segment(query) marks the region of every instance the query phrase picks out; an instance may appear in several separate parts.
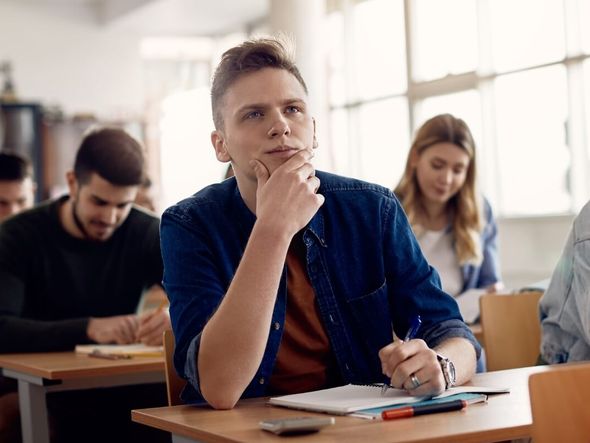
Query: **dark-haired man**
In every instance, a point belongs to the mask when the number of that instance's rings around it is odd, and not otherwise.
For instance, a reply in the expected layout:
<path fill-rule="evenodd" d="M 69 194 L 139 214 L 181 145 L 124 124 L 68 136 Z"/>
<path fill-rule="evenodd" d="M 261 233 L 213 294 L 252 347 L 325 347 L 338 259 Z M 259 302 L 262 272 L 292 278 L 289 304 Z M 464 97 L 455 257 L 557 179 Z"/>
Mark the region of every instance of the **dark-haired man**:
<path fill-rule="evenodd" d="M 0 223 L 8 217 L 18 213 L 33 206 L 34 202 L 34 198 L 35 184 L 33 180 L 33 175 L 31 163 L 25 158 L 17 153 L 5 152 L 0 152 Z"/>
<path fill-rule="evenodd" d="M 171 301 L 171 316 L 176 339 L 175 365 L 189 383 L 183 394 L 186 401 L 206 401 L 215 408 L 232 408 L 240 398 L 312 390 L 348 383 L 367 383 L 386 381 L 415 395 L 435 395 L 456 383 L 464 383 L 474 374 L 479 345 L 461 318 L 455 301 L 441 290 L 438 275 L 426 262 L 400 205 L 390 191 L 380 186 L 316 171 L 311 162 L 316 144 L 316 124 L 309 111 L 305 82 L 280 41 L 273 39 L 250 40 L 225 52 L 215 73 L 211 92 L 215 130 L 210 137 L 218 160 L 231 163 L 236 177 L 208 187 L 164 212 L 161 225 L 162 249 L 165 266 L 164 285 Z M 393 342 L 392 325 L 397 336 L 404 337 L 418 314 L 423 320 L 415 340 Z"/>
<path fill-rule="evenodd" d="M 105 128 L 92 131 L 85 136 L 78 150 L 73 171 L 67 173 L 68 195 L 12 217 L 0 225 L 0 352 L 34 352 L 72 350 L 79 343 L 110 343 L 125 344 L 139 342 L 151 345 L 161 344 L 163 330 L 169 327 L 169 318 L 166 311 L 160 310 L 139 316 L 134 313 L 145 290 L 161 291 L 162 266 L 159 244 L 159 219 L 134 207 L 133 203 L 138 189 L 144 178 L 144 156 L 140 144 L 124 131 L 116 128 Z M 128 400 L 134 401 L 129 394 L 112 398 L 112 405 L 105 410 L 120 410 L 118 426 L 128 427 Z M 82 417 L 60 428 L 62 437 L 83 422 Z M 56 402 L 77 394 L 64 392 Z M 70 409 L 84 411 L 83 405 L 70 405 Z M 99 426 L 93 437 L 102 438 Z M 158 405 L 157 397 L 152 405 Z M 119 430 L 125 436 L 126 429 Z"/>

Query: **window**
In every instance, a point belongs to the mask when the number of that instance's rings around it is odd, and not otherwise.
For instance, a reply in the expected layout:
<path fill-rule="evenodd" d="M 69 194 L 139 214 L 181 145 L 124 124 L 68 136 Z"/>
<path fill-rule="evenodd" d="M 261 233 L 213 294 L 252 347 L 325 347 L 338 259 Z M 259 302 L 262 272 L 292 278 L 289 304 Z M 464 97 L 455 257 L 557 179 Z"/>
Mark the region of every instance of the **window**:
<path fill-rule="evenodd" d="M 449 112 L 465 120 L 474 135 L 477 147 L 479 185 L 498 213 L 504 216 L 520 216 L 574 213 L 590 198 L 590 125 L 590 32 L 586 25 L 590 17 L 590 2 L 583 0 L 352 0 L 339 0 L 327 21 L 331 33 L 330 64 L 332 143 L 339 143 L 334 155 L 334 164 L 339 173 L 355 176 L 391 187 L 399 181 L 413 132 L 426 120 L 436 114 Z"/>
<path fill-rule="evenodd" d="M 391 189 L 395 186 L 404 169 L 409 145 L 409 139 L 407 115 L 407 106 L 405 98 L 393 98 L 381 101 L 371 102 L 359 107 L 360 150 L 359 162 L 360 166 L 359 175 Z"/>
<path fill-rule="evenodd" d="M 211 74 L 211 67 L 216 65 L 223 51 L 244 39 L 242 32 L 215 39 L 203 37 L 177 38 L 162 37 L 145 39 L 142 43 L 142 56 L 144 60 L 144 75 L 149 105 L 148 122 L 152 139 L 157 139 L 159 155 L 150 158 L 150 162 L 159 172 L 160 193 L 157 206 L 163 209 L 189 196 L 208 185 L 223 180 L 228 164 L 217 162 L 212 145 L 208 142 L 213 126 L 211 111 L 209 78 Z"/>
<path fill-rule="evenodd" d="M 415 42 L 415 61 L 413 67 L 413 76 L 415 80 L 424 81 L 443 77 L 449 74 L 457 74 L 465 72 L 474 71 L 477 66 L 477 31 L 476 27 L 477 17 L 476 2 L 472 0 L 416 0 L 410 4 L 415 8 L 413 12 Z M 445 21 L 440 19 L 446 17 Z"/>
<path fill-rule="evenodd" d="M 367 2 L 359 3 L 356 7 L 352 27 L 353 31 L 352 48 L 354 56 L 353 63 L 358 89 L 358 98 L 363 99 L 379 97 L 390 94 L 401 93 L 406 89 L 406 75 L 404 37 L 403 4 L 400 0 L 374 0 Z"/>
<path fill-rule="evenodd" d="M 403 0 L 372 0 L 361 2 L 350 2 L 341 10 L 336 10 L 327 17 L 328 35 L 332 36 L 328 45 L 329 63 L 329 94 L 332 107 L 331 127 L 331 142 L 335 172 L 378 183 L 390 188 L 395 185 L 404 167 L 409 140 L 409 125 L 407 100 L 404 94 L 407 89 L 407 73 L 405 59 L 405 34 Z"/>
<path fill-rule="evenodd" d="M 567 89 L 565 68 L 560 65 L 528 71 L 500 77 L 496 80 L 495 89 L 497 140 L 497 147 L 499 163 L 498 172 L 503 208 L 506 213 L 521 215 L 566 212 L 571 206 L 568 178 L 571 159 L 569 149 L 566 144 L 567 102 Z M 550 89 L 543 85 L 551 85 Z"/>
<path fill-rule="evenodd" d="M 565 55 L 564 9 L 563 0 L 490 0 L 489 4 L 494 67 L 497 72 L 507 71 L 561 60 Z"/>

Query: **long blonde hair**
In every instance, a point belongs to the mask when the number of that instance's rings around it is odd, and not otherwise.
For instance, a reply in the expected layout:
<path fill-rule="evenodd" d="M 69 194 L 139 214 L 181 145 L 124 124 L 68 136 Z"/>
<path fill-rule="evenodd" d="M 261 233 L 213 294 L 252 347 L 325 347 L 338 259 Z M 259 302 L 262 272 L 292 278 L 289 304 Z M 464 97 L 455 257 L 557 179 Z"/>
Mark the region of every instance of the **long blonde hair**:
<path fill-rule="evenodd" d="M 417 214 L 426 212 L 423 202 L 423 194 L 419 186 L 416 175 L 416 168 L 412 159 L 417 158 L 427 149 L 437 143 L 451 143 L 464 150 L 468 155 L 470 159 L 464 184 L 460 189 L 447 203 L 446 209 L 452 220 L 452 231 L 454 238 L 454 247 L 460 265 L 469 264 L 479 265 L 482 260 L 481 242 L 480 235 L 483 228 L 480 196 L 476 191 L 476 164 L 475 145 L 472 134 L 464 121 L 449 114 L 442 114 L 434 117 L 425 122 L 418 130 L 409 153 L 404 174 L 394 191 L 402 203 L 414 231 L 418 236 L 423 229 L 417 222 Z"/>

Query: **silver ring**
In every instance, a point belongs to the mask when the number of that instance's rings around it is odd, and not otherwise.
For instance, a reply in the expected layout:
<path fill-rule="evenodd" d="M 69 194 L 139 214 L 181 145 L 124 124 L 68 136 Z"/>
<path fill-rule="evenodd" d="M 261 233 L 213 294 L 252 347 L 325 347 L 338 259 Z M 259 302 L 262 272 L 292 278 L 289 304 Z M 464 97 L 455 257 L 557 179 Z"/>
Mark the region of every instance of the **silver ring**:
<path fill-rule="evenodd" d="M 413 385 L 414 389 L 417 389 L 421 384 L 419 380 L 418 379 L 415 374 L 411 374 L 410 379 Z"/>

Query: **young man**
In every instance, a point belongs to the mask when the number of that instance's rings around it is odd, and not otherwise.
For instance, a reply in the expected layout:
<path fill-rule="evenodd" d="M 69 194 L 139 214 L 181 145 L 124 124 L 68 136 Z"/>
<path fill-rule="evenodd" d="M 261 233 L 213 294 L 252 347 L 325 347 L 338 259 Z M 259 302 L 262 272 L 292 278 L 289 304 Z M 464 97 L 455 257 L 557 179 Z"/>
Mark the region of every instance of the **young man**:
<path fill-rule="evenodd" d="M 29 161 L 16 153 L 0 152 L 0 223 L 10 216 L 32 207 L 34 203 L 35 184 L 33 180 L 32 166 Z"/>
<path fill-rule="evenodd" d="M 171 317 L 177 343 L 175 359 L 176 369 L 190 382 L 183 395 L 187 402 L 205 401 L 219 409 L 232 408 L 240 398 L 318 389 L 341 384 L 387 381 L 416 395 L 437 394 L 452 384 L 467 382 L 474 373 L 479 346 L 461 318 L 455 301 L 441 291 L 438 275 L 425 261 L 399 203 L 388 189 L 368 183 L 316 171 L 311 163 L 316 142 L 316 125 L 308 110 L 306 84 L 279 40 L 269 39 L 248 41 L 225 52 L 215 74 L 211 93 L 215 128 L 211 138 L 218 161 L 231 162 L 236 177 L 208 187 L 166 211 L 161 224 L 162 248 L 165 267 L 164 285 L 171 301 Z M 393 342 L 392 329 L 403 338 L 418 314 L 423 320 L 415 340 Z"/>
<path fill-rule="evenodd" d="M 114 343 L 123 344 L 139 342 L 151 345 L 162 344 L 162 331 L 170 326 L 168 314 L 161 310 L 138 316 L 134 313 L 143 292 L 148 290 L 161 292 L 162 264 L 159 245 L 159 222 L 157 218 L 133 207 L 133 202 L 143 178 L 144 158 L 139 143 L 120 129 L 105 128 L 91 132 L 85 136 L 77 153 L 74 170 L 67 173 L 69 195 L 14 216 L 0 225 L 0 352 L 37 352 L 73 350 L 77 343 Z M 129 405 L 134 399 L 130 389 L 125 395 L 117 395 L 117 389 L 108 395 L 97 390 L 96 394 L 68 392 L 57 394 L 49 400 L 54 402 L 54 426 L 63 436 L 89 420 L 96 420 L 95 411 L 84 417 L 84 411 L 96 408 L 100 400 L 110 405 L 103 410 L 112 414 L 109 419 L 123 436 L 129 426 Z M 80 412 L 80 418 L 59 427 L 60 407 Z M 153 399 L 152 406 L 165 404 L 165 397 Z M 102 424 L 93 435 L 100 441 Z M 164 393 L 162 385 L 152 389 Z M 79 402 L 77 396 L 85 401 Z"/>

